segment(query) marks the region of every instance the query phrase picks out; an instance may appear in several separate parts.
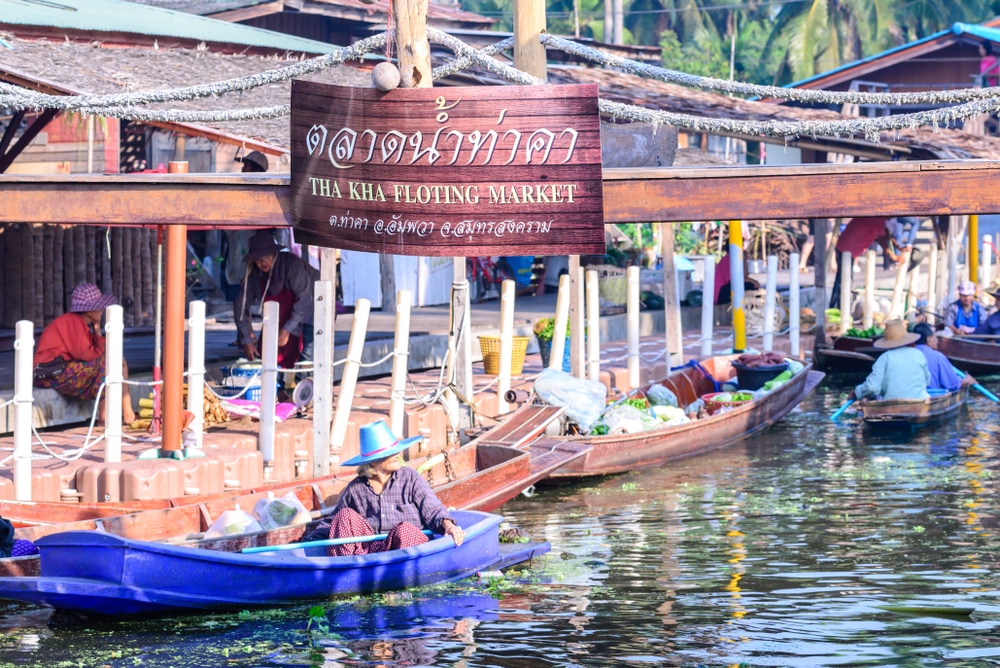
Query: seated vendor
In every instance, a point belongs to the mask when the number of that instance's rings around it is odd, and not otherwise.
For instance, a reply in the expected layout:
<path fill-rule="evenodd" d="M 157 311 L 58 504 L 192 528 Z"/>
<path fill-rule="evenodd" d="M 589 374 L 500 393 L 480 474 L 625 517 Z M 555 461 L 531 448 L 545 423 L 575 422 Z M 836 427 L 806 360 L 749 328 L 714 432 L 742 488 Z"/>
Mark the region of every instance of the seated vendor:
<path fill-rule="evenodd" d="M 991 342 L 995 343 L 1000 342 L 1000 310 L 997 310 L 979 323 L 975 330 L 975 334 L 981 336 L 993 336 L 998 337 Z M 995 300 L 995 306 L 1000 309 L 1000 288 L 991 293 Z"/>
<path fill-rule="evenodd" d="M 927 360 L 930 379 L 928 390 L 943 390 L 950 392 L 975 384 L 976 380 L 970 375 L 960 378 L 949 360 L 941 353 L 937 349 L 938 338 L 934 329 L 928 324 L 922 323 L 914 326 L 913 333 L 920 336 L 916 343 L 916 348 L 924 354 Z"/>
<path fill-rule="evenodd" d="M 448 514 L 447 510 L 426 481 L 414 468 L 403 466 L 400 454 L 423 436 L 401 439 L 396 438 L 384 421 L 377 421 L 360 428 L 360 454 L 342 465 L 358 467 L 358 476 L 350 482 L 341 494 L 333 516 L 305 537 L 306 541 L 387 534 L 386 539 L 370 542 L 347 543 L 330 547 L 330 556 L 361 555 L 416 546 L 429 540 L 422 530 L 426 528 L 452 537 L 457 545 L 462 545 L 464 532 Z"/>
<path fill-rule="evenodd" d="M 905 323 L 897 318 L 886 323 L 884 336 L 873 343 L 874 347 L 886 350 L 874 363 L 872 371 L 863 383 L 857 386 L 849 395 L 849 399 L 925 399 L 929 397 L 927 388 L 931 380 L 926 356 L 914 347 L 921 335 L 907 332 Z"/>

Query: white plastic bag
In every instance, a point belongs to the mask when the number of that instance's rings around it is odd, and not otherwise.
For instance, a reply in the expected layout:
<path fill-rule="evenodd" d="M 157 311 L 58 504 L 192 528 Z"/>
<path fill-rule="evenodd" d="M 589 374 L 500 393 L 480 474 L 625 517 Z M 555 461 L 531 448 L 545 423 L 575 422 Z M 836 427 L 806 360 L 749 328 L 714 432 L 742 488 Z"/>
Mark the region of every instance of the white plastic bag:
<path fill-rule="evenodd" d="M 534 384 L 535 393 L 545 402 L 554 406 L 567 406 L 566 416 L 578 424 L 582 431 L 588 432 L 598 420 L 607 403 L 607 388 L 600 382 L 575 378 L 571 375 L 560 370 L 549 368 L 541 372 Z"/>
<path fill-rule="evenodd" d="M 234 510 L 224 511 L 211 525 L 205 533 L 205 538 L 216 538 L 260 531 L 264 530 L 259 522 L 240 508 L 237 504 Z"/>
<path fill-rule="evenodd" d="M 279 498 L 275 498 L 273 492 L 268 492 L 267 497 L 257 501 L 252 513 L 263 529 L 267 530 L 284 526 L 308 523 L 312 519 L 310 514 L 292 491 Z"/>

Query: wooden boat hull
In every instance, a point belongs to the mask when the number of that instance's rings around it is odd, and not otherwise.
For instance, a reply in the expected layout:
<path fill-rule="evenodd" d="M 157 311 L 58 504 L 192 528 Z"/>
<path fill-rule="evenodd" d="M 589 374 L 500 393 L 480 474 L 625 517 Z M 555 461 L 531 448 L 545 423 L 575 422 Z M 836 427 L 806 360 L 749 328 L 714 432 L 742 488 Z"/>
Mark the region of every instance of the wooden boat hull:
<path fill-rule="evenodd" d="M 0 578 L 0 596 L 45 605 L 85 615 L 126 615 L 275 605 L 295 601 L 412 588 L 462 578 L 510 561 L 501 554 L 498 533 L 501 516 L 471 511 L 455 511 L 455 520 L 465 529 L 465 539 L 460 547 L 449 537 L 441 537 L 412 548 L 354 557 L 328 557 L 324 547 L 256 554 L 230 553 L 131 540 L 98 532 L 67 532 L 44 537 L 38 544 L 41 551 L 42 575 L 36 578 Z M 519 549 L 519 559 L 548 551 L 546 543 Z"/>
<path fill-rule="evenodd" d="M 991 341 L 979 341 L 954 337 L 938 337 L 938 350 L 947 357 L 952 364 L 962 370 L 975 374 L 982 374 L 986 375 L 1000 373 L 1000 345 Z"/>
<path fill-rule="evenodd" d="M 316 518 L 332 512 L 342 490 L 352 477 L 330 476 L 293 485 L 265 487 L 246 494 L 214 496 L 198 503 L 70 521 L 43 523 L 44 518 L 74 517 L 81 506 L 53 503 L 9 502 L 0 504 L 0 514 L 17 519 L 19 513 L 34 518 L 14 531 L 17 538 L 36 541 L 45 536 L 66 531 L 99 531 L 136 540 L 163 541 L 223 550 L 291 542 L 305 534 L 315 523 L 208 541 L 201 541 L 203 533 L 221 513 L 238 505 L 248 511 L 270 492 L 277 497 L 291 491 Z M 590 445 L 554 439 L 530 439 L 523 449 L 486 443 L 479 439 L 448 453 L 447 459 L 425 472 L 438 496 L 446 506 L 468 510 L 493 511 L 560 467 L 589 452 Z M 39 574 L 38 556 L 0 559 L 0 576 L 29 576 Z M 512 417 L 522 424 L 531 422 L 515 412 Z M 418 467 L 425 458 L 409 462 Z"/>
<path fill-rule="evenodd" d="M 816 369 L 827 373 L 866 375 L 872 371 L 872 366 L 880 353 L 873 348 L 873 339 L 845 336 L 833 337 L 830 347 L 815 347 L 813 351 L 813 359 Z"/>
<path fill-rule="evenodd" d="M 904 399 L 869 401 L 860 403 L 864 421 L 871 426 L 918 426 L 930 423 L 955 414 L 968 398 L 968 388 L 962 388 L 957 391 L 935 396 L 922 400 Z"/>
<path fill-rule="evenodd" d="M 807 366 L 782 386 L 761 399 L 735 409 L 677 426 L 630 434 L 589 437 L 570 437 L 570 441 L 590 444 L 593 448 L 588 454 L 557 469 L 549 479 L 567 479 L 612 474 L 661 466 L 668 462 L 726 446 L 765 429 L 785 415 L 814 390 L 825 375 Z M 714 390 L 712 383 L 691 368 L 687 368 L 660 382 L 674 392 L 681 404 L 685 405 Z M 728 363 L 732 358 L 712 358 Z"/>

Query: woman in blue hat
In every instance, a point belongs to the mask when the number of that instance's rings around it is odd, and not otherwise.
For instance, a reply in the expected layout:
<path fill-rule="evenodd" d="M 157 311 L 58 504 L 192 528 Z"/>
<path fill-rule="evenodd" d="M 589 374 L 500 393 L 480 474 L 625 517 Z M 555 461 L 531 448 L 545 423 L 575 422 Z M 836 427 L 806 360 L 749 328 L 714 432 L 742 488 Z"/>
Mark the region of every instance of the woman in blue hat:
<path fill-rule="evenodd" d="M 387 533 L 385 540 L 332 546 L 329 550 L 330 556 L 352 556 L 412 547 L 428 541 L 422 529 L 426 528 L 440 534 L 452 536 L 457 546 L 462 544 L 464 532 L 451 517 L 426 480 L 414 469 L 403 466 L 400 454 L 423 436 L 406 439 L 397 439 L 383 420 L 360 428 L 360 454 L 342 464 L 358 467 L 358 475 L 342 492 L 333 516 L 308 535 L 303 540 L 338 539 Z"/>

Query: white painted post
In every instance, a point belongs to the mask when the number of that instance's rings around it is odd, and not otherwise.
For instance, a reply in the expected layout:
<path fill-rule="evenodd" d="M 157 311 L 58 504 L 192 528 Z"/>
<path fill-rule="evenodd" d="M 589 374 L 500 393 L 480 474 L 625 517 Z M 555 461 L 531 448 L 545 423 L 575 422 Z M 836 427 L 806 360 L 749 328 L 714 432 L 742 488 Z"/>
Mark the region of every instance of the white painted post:
<path fill-rule="evenodd" d="M 598 273 L 594 270 L 587 270 L 585 279 L 586 287 L 587 340 L 588 378 L 595 381 L 600 381 L 600 313 L 599 280 Z"/>
<path fill-rule="evenodd" d="M 356 301 L 354 319 L 347 354 L 347 361 L 341 378 L 340 391 L 330 439 L 331 449 L 339 451 L 343 446 L 349 421 L 363 350 L 370 310 L 370 301 L 363 298 Z"/>
<path fill-rule="evenodd" d="M 700 355 L 703 360 L 712 356 L 713 352 L 714 320 L 714 300 L 715 288 L 714 283 L 715 265 L 714 256 L 707 255 L 702 257 L 704 262 L 702 297 Z"/>
<path fill-rule="evenodd" d="M 840 334 L 843 335 L 853 326 L 852 319 L 851 303 L 853 268 L 853 261 L 851 253 L 844 250 L 841 254 L 840 272 L 841 276 L 840 291 Z"/>
<path fill-rule="evenodd" d="M 277 358 L 279 326 L 279 303 L 274 301 L 268 301 L 263 304 L 261 375 L 260 420 L 258 450 L 262 453 L 266 472 L 271 468 L 274 457 L 275 411 L 277 395 Z"/>
<path fill-rule="evenodd" d="M 515 295 L 515 282 L 511 280 L 504 280 L 501 287 L 500 332 L 500 347 L 497 398 L 498 404 L 498 414 L 504 414 L 509 412 L 509 405 L 505 397 L 511 386 L 511 367 L 513 355 L 513 342 Z"/>
<path fill-rule="evenodd" d="M 938 295 L 939 291 L 938 286 L 938 275 L 939 251 L 936 239 L 933 239 L 931 244 L 929 262 L 929 270 L 927 294 L 927 308 L 929 312 L 936 314 L 939 301 Z M 932 324 L 936 324 L 937 318 L 932 321 Z"/>
<path fill-rule="evenodd" d="M 959 266 L 958 259 L 961 237 L 958 232 L 959 222 L 959 217 L 953 215 L 950 220 L 946 245 L 946 262 L 947 272 L 946 291 L 942 301 L 946 303 L 955 298 L 957 290 Z"/>
<path fill-rule="evenodd" d="M 549 368 L 563 370 L 563 359 L 565 351 L 570 302 L 570 289 L 568 273 L 560 277 L 557 295 L 556 313 L 554 325 L 554 329 L 550 352 Z"/>
<path fill-rule="evenodd" d="M 405 410 L 405 388 L 408 365 L 410 322 L 410 314 L 412 303 L 412 293 L 408 290 L 400 290 L 397 294 L 394 348 L 394 355 L 392 365 L 390 409 L 390 428 L 397 437 L 403 437 Z"/>
<path fill-rule="evenodd" d="M 911 307 L 915 307 L 917 302 L 921 269 L 919 264 L 909 272 L 908 282 L 907 299 Z M 905 316 L 905 312 L 901 314 Z"/>
<path fill-rule="evenodd" d="M 579 266 L 579 256 L 570 256 L 570 321 L 571 368 L 573 375 L 581 379 L 586 379 L 585 309 L 584 269 Z"/>
<path fill-rule="evenodd" d="M 862 327 L 864 329 L 870 329 L 873 325 L 874 320 L 875 300 L 876 267 L 877 257 L 874 249 L 868 249 L 866 253 L 864 305 Z"/>
<path fill-rule="evenodd" d="M 734 243 L 730 239 L 729 248 L 729 259 L 731 266 L 731 303 L 733 308 L 743 308 L 744 294 L 744 281 L 745 283 L 743 260 L 743 250 L 742 243 L 738 244 Z M 737 225 L 742 226 L 742 221 L 732 221 Z"/>
<path fill-rule="evenodd" d="M 789 292 L 789 323 L 790 355 L 797 358 L 800 354 L 800 286 L 798 269 L 800 257 L 798 253 L 792 253 L 789 258 L 790 281 Z"/>
<path fill-rule="evenodd" d="M 765 296 L 763 336 L 763 351 L 769 351 L 773 350 L 774 331 L 774 319 L 776 299 L 778 259 L 777 256 L 771 255 L 767 257 L 767 274 Z"/>
<path fill-rule="evenodd" d="M 640 384 L 640 366 L 641 368 L 639 341 L 639 315 L 640 271 L 637 266 L 630 266 L 627 270 L 627 332 L 628 354 L 628 376 L 630 389 L 638 388 Z"/>
<path fill-rule="evenodd" d="M 982 275 L 981 282 L 984 287 L 988 287 L 992 280 L 992 254 L 991 235 L 987 234 L 983 236 L 983 240 L 981 253 L 982 257 L 981 263 L 982 269 Z"/>
<path fill-rule="evenodd" d="M 119 305 L 107 306 L 106 345 L 105 431 L 105 463 L 121 462 L 122 422 L 123 349 L 123 308 Z"/>
<path fill-rule="evenodd" d="M 197 299 L 189 304 L 188 335 L 188 375 L 187 410 L 195 416 L 189 427 L 195 435 L 197 448 L 201 448 L 203 444 L 204 418 L 204 386 L 205 366 L 204 362 L 205 348 L 206 303 Z"/>
<path fill-rule="evenodd" d="M 15 334 L 15 387 L 14 398 L 15 412 L 14 435 L 13 472 L 14 495 L 16 501 L 30 501 L 32 496 L 31 453 L 31 445 L 33 401 L 33 380 L 34 326 L 31 321 L 23 320 L 16 323 Z"/>
<path fill-rule="evenodd" d="M 894 284 L 889 317 L 891 319 L 901 318 L 903 314 L 903 295 L 906 287 L 908 272 L 908 263 L 904 260 L 898 267 Z"/>
<path fill-rule="evenodd" d="M 332 421 L 334 324 L 335 306 L 333 280 L 320 280 L 314 284 L 314 346 L 313 377 L 313 477 L 324 477 L 330 475 L 330 433 Z M 322 265 L 325 269 L 329 263 L 332 271 L 334 263 L 324 250 Z M 331 277 L 335 273 L 330 271 Z"/>

